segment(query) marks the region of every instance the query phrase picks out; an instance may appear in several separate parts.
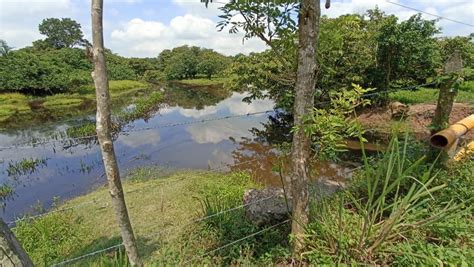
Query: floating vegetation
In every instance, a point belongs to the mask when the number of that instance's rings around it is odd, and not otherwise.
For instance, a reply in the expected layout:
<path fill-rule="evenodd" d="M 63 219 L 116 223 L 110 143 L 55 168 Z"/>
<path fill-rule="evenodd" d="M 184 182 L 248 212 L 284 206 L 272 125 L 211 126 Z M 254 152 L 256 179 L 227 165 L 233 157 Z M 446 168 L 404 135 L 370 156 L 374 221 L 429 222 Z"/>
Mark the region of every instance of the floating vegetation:
<path fill-rule="evenodd" d="M 5 200 L 9 198 L 13 195 L 14 191 L 14 188 L 9 184 L 5 183 L 0 185 L 0 202 Z"/>
<path fill-rule="evenodd" d="M 20 161 L 14 162 L 10 162 L 8 165 L 7 170 L 8 176 L 14 176 L 14 177 L 23 175 L 27 175 L 31 174 L 35 172 L 40 168 L 46 166 L 46 159 L 32 159 L 34 158 L 29 159 L 25 158 Z"/>

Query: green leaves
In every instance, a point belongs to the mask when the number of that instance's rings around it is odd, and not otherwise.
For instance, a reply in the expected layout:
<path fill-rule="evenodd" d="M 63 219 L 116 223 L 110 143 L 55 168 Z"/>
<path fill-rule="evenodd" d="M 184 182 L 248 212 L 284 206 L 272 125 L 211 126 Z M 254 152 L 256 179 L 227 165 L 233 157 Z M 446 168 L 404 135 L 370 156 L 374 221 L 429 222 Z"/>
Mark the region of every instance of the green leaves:
<path fill-rule="evenodd" d="M 330 103 L 327 109 L 318 108 L 314 108 L 312 112 L 304 118 L 304 122 L 303 131 L 312 138 L 313 145 L 316 150 L 315 157 L 324 159 L 337 160 L 338 153 L 345 151 L 345 141 L 351 137 L 358 137 L 362 135 L 363 131 L 362 127 L 355 119 L 351 117 L 357 107 L 370 104 L 370 100 L 361 98 L 365 93 L 371 91 L 371 89 L 364 89 L 357 85 L 353 85 L 353 90 L 344 90 L 340 92 L 336 92 L 332 94 Z"/>
<path fill-rule="evenodd" d="M 85 46 L 90 45 L 88 41 L 84 39 L 80 24 L 74 20 L 67 18 L 57 19 L 59 18 L 48 18 L 43 20 L 39 27 L 40 33 L 48 37 L 43 41 L 50 47 L 58 49 L 63 48 L 71 48 L 75 46 Z"/>

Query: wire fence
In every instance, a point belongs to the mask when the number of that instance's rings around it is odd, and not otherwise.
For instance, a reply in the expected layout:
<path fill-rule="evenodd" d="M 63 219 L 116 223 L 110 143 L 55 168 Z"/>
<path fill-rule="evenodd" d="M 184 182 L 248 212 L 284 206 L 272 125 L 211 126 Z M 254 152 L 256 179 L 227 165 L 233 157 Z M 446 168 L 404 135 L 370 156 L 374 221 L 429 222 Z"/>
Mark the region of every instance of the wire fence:
<path fill-rule="evenodd" d="M 222 215 L 231 212 L 253 205 L 266 201 L 275 197 L 276 196 L 271 196 L 237 206 L 224 210 L 205 216 L 190 221 L 178 227 L 181 228 L 185 228 L 197 223 L 204 221 L 208 219 Z M 124 243 L 120 243 L 106 248 L 101 249 L 73 258 L 57 263 L 56 263 L 51 266 L 62 266 L 76 262 L 84 259 L 90 257 L 122 247 Z M 278 226 L 288 222 L 290 220 L 285 220 L 287 221 L 282 222 L 253 233 L 244 237 L 229 243 L 205 253 L 199 256 L 203 257 L 217 251 L 238 243 L 244 240 L 252 237 L 274 228 Z M 143 236 L 149 238 L 160 234 L 165 230 L 161 230 L 156 232 L 150 233 Z M 187 263 L 197 258 L 195 257 L 185 262 Z"/>
<path fill-rule="evenodd" d="M 218 117 L 174 123 L 164 124 L 147 127 L 125 130 L 118 134 L 125 134 L 134 132 L 165 128 L 196 124 L 242 117 L 273 113 L 276 110 L 265 110 L 263 111 Z M 251 234 L 199 255 L 185 261 L 184 264 L 187 264 L 223 249 L 227 248 L 252 237 L 279 226 L 290 221 L 290 219 L 255 232 Z M 223 214 L 235 211 L 273 198 L 275 196 L 271 196 L 253 202 L 240 205 L 192 220 L 178 227 L 184 228 L 189 226 Z M 18 219 L 13 221 L 7 222 L 8 225 L 16 225 L 19 221 L 26 220 L 32 220 L 55 213 L 62 212 L 94 204 L 103 204 L 107 206 L 108 202 L 98 202 L 96 200 L 80 203 L 76 205 L 36 215 Z M 58 139 L 41 141 L 32 143 L 16 144 L 10 146 L 0 147 L 0 150 L 6 149 L 32 147 L 53 143 L 62 142 L 68 142 L 88 139 L 97 137 L 95 135 L 91 135 L 74 138 Z M 120 243 L 109 247 L 98 250 L 61 262 L 55 264 L 52 266 L 62 266 L 76 262 L 84 259 L 90 257 L 122 247 L 124 243 Z M 429 86 L 437 83 L 433 82 L 419 85 L 400 88 L 396 88 L 386 91 L 367 94 L 363 97 L 368 97 L 381 94 L 385 94 L 392 91 L 405 90 L 413 90 L 423 86 Z M 236 166 L 260 160 L 256 158 L 250 160 L 237 163 L 231 166 Z M 163 232 L 163 230 L 158 231 L 146 234 L 145 237 L 153 237 Z M 212 169 L 214 171 L 221 171 L 231 167 L 228 165 Z M 331 101 L 325 101 L 318 104 L 329 104 Z"/>
<path fill-rule="evenodd" d="M 130 133 L 151 130 L 156 129 L 169 128 L 210 122 L 252 116 L 274 113 L 278 111 L 271 109 L 273 110 L 267 110 L 242 114 L 224 116 L 204 119 L 187 121 L 181 122 L 164 124 L 146 127 L 124 130 L 116 134 L 123 135 Z M 59 143 L 70 143 L 85 140 L 89 140 L 98 136 L 94 134 L 95 135 L 88 135 L 79 137 L 67 138 L 61 138 L 38 141 L 26 142 L 13 144 L 8 146 L 0 146 L 0 151 L 4 150 L 13 149 L 23 149 L 34 148 L 43 145 Z M 433 85 L 437 84 L 437 81 L 428 83 L 398 88 L 392 88 L 388 90 L 366 94 L 362 97 L 370 97 L 378 95 L 385 94 L 396 91 L 403 90 L 415 90 L 421 87 Z M 332 102 L 329 100 L 316 103 L 319 105 L 324 105 L 329 104 Z M 55 136 L 62 136 L 59 133 Z M 54 136 L 56 135 L 52 134 Z"/>

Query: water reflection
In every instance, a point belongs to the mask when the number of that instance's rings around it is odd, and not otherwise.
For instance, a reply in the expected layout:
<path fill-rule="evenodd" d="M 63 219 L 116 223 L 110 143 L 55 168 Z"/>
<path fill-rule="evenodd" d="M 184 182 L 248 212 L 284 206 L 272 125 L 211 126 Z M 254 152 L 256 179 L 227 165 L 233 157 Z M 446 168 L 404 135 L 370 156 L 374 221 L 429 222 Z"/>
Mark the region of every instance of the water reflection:
<path fill-rule="evenodd" d="M 263 100 L 249 104 L 241 101 L 247 94 L 216 90 L 215 94 L 204 89 L 173 88 L 166 91 L 167 98 L 174 97 L 179 98 L 168 102 L 166 106 L 146 119 L 138 119 L 128 124 L 116 138 L 115 148 L 122 173 L 139 166 L 152 165 L 169 166 L 173 168 L 206 169 L 226 166 L 234 161 L 230 154 L 236 147 L 234 140 L 252 137 L 251 128 L 262 129 L 261 123 L 267 121 L 267 115 L 236 117 L 222 120 L 206 121 L 194 124 L 184 124 L 190 121 L 211 119 L 257 111 L 264 111 L 273 107 L 273 101 Z M 91 138 L 43 145 L 32 148 L 5 149 L 0 151 L 0 162 L 20 161 L 25 158 L 48 158 L 48 166 L 18 179 L 23 184 L 17 187 L 15 199 L 8 202 L 2 217 L 9 220 L 31 210 L 30 206 L 39 201 L 46 207 L 51 206 L 53 198 L 66 199 L 89 191 L 105 182 L 100 152 L 95 139 Z M 60 122 L 53 124 L 32 126 L 25 129 L 0 132 L 0 146 L 7 146 L 32 140 L 46 140 L 59 131 L 64 132 L 70 127 L 79 125 L 87 118 L 80 118 L 76 121 Z M 10 178 L 6 174 L 6 164 L 0 164 L 0 183 L 8 182 Z M 180 126 L 162 128 L 159 126 L 171 123 L 182 123 Z M 140 130 L 143 128 L 151 128 L 148 130 Z"/>

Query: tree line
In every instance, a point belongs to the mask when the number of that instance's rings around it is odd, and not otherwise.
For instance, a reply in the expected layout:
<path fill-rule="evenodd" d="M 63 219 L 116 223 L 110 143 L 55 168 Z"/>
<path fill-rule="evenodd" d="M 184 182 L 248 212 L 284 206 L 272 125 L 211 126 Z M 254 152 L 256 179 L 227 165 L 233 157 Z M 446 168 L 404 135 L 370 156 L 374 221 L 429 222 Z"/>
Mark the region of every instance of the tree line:
<path fill-rule="evenodd" d="M 33 42 L 32 46 L 15 50 L 7 44 L 6 40 L 0 40 L 0 92 L 16 91 L 35 94 L 47 94 L 65 92 L 76 89 L 80 86 L 92 83 L 92 78 L 90 74 L 93 68 L 87 48 L 92 45 L 83 36 L 80 23 L 68 18 L 59 19 L 55 18 L 47 18 L 39 26 L 39 32 L 47 37 Z M 180 79 L 195 78 L 199 75 L 210 79 L 217 74 L 222 72 L 229 65 L 232 59 L 216 52 L 214 50 L 185 45 L 171 50 L 164 50 L 157 58 L 127 58 L 114 53 L 109 49 L 104 49 L 107 62 L 107 73 L 110 80 L 145 80 L 149 82 L 155 82 Z"/>

